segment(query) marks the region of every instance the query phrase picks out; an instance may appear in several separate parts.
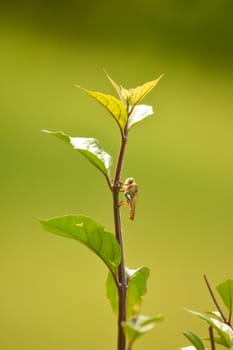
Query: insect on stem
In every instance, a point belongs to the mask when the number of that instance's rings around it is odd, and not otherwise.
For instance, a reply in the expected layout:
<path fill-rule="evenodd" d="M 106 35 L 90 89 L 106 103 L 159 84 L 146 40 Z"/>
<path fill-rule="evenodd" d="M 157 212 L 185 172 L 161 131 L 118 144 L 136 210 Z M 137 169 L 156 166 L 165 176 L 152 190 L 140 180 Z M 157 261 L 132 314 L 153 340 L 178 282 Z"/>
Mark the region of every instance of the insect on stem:
<path fill-rule="evenodd" d="M 138 195 L 138 186 L 132 177 L 130 177 L 125 180 L 124 184 L 122 184 L 120 191 L 124 192 L 126 200 L 121 202 L 121 205 L 129 207 L 130 211 L 129 218 L 133 221 L 135 216 L 135 212 L 137 199 Z"/>

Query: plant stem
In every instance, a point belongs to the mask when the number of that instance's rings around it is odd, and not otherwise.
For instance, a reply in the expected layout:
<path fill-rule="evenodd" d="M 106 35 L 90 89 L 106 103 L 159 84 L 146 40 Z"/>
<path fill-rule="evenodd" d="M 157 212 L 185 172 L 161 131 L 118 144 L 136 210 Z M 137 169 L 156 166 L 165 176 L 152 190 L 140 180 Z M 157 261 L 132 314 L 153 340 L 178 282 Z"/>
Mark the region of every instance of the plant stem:
<path fill-rule="evenodd" d="M 121 250 L 121 262 L 118 268 L 118 282 L 117 286 L 118 292 L 118 335 L 117 350 L 125 350 L 126 346 L 126 339 L 123 330 L 122 326 L 122 322 L 126 320 L 126 308 L 127 286 L 127 279 L 125 270 L 124 253 L 123 234 L 121 224 L 119 194 L 121 186 L 121 176 L 124 158 L 127 141 L 127 136 L 122 135 L 121 144 L 120 150 L 116 167 L 115 175 L 113 184 L 112 188 L 113 198 L 114 222 L 115 224 L 115 234 L 116 238 L 119 243 Z"/>
<path fill-rule="evenodd" d="M 208 289 L 214 303 L 221 316 L 224 323 L 228 324 L 228 322 L 221 309 L 215 297 L 209 282 L 206 275 L 204 275 L 204 279 L 206 283 Z"/>
<path fill-rule="evenodd" d="M 216 350 L 215 344 L 213 331 L 213 327 L 211 325 L 209 328 L 209 333 L 211 348 L 211 350 Z"/>

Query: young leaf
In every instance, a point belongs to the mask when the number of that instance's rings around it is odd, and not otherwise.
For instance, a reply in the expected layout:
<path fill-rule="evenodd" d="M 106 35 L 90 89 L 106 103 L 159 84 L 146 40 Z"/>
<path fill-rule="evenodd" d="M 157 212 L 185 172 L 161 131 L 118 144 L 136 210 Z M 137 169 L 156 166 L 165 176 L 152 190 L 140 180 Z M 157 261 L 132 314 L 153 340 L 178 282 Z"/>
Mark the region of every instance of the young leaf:
<path fill-rule="evenodd" d="M 117 314 L 118 310 L 118 303 L 117 290 L 115 282 L 111 273 L 109 271 L 106 281 L 106 294 L 108 299 L 109 299 L 112 309 L 115 314 Z"/>
<path fill-rule="evenodd" d="M 155 80 L 148 82 L 139 87 L 135 88 L 129 90 L 129 105 L 134 106 L 140 102 L 158 83 L 160 79 L 161 79 L 163 75 L 160 76 L 160 77 Z"/>
<path fill-rule="evenodd" d="M 232 346 L 228 346 L 228 344 L 226 347 L 225 340 L 221 339 L 223 338 L 218 337 L 214 337 L 214 340 L 216 344 L 219 344 L 227 348 L 228 348 L 232 349 L 233 347 L 233 343 Z M 210 341 L 209 337 L 208 339 L 204 339 Z"/>
<path fill-rule="evenodd" d="M 222 319 L 221 315 L 219 311 L 206 311 L 206 314 L 212 318 L 214 318 L 220 321 L 222 321 Z"/>
<path fill-rule="evenodd" d="M 121 101 L 117 99 L 113 96 L 104 94 L 100 92 L 92 91 L 78 86 L 76 86 L 80 88 L 85 92 L 96 100 L 103 106 L 104 106 L 117 122 L 121 130 L 122 131 L 123 131 L 126 125 L 128 116 L 127 113 L 127 109 L 125 105 Z"/>
<path fill-rule="evenodd" d="M 108 75 L 106 71 L 105 72 L 105 73 L 107 77 L 111 83 L 113 87 L 117 93 L 120 99 L 123 103 L 126 107 L 128 103 L 128 101 L 127 103 L 129 96 L 129 91 L 121 86 L 121 85 L 116 82 Z"/>
<path fill-rule="evenodd" d="M 106 75 L 109 80 L 116 91 L 119 97 L 123 103 L 133 109 L 135 105 L 139 104 L 139 103 L 157 84 L 162 77 L 164 75 L 162 75 L 157 79 L 146 83 L 136 88 L 129 89 L 129 90 L 124 88 L 119 84 L 117 83 L 105 72 Z"/>
<path fill-rule="evenodd" d="M 124 330 L 124 332 L 128 340 L 129 344 L 131 344 L 138 338 L 149 331 L 154 328 L 156 322 L 159 322 L 163 320 L 162 314 L 154 317 L 150 317 L 142 315 L 132 316 L 128 321 L 122 323 L 122 326 Z"/>
<path fill-rule="evenodd" d="M 189 312 L 199 317 L 206 322 L 207 322 L 207 324 L 213 327 L 213 328 L 218 334 L 221 341 L 221 344 L 228 348 L 231 348 L 233 345 L 233 332 L 232 328 L 228 325 L 214 318 L 212 318 L 203 313 L 197 312 L 192 310 L 186 309 Z"/>
<path fill-rule="evenodd" d="M 110 169 L 112 162 L 112 157 L 107 153 L 103 149 L 97 139 L 93 138 L 72 137 L 63 133 L 59 131 L 54 132 L 46 130 L 41 130 L 44 132 L 54 136 L 60 139 L 69 144 L 76 150 L 77 150 L 85 157 L 109 179 L 110 173 Z"/>
<path fill-rule="evenodd" d="M 113 273 L 116 274 L 118 265 L 120 264 L 121 256 L 121 252 L 120 247 L 118 243 L 113 234 L 106 231 L 104 227 L 89 217 L 80 215 L 69 215 L 65 216 L 46 219 L 41 219 L 40 221 L 43 228 L 48 231 L 55 234 L 69 238 L 72 238 L 82 243 L 99 256 L 102 260 Z"/>
<path fill-rule="evenodd" d="M 226 347 L 227 348 L 232 348 L 233 346 L 233 332 L 232 328 L 228 325 L 216 319 L 211 319 L 211 320 L 213 324 L 213 328 L 215 329 L 219 336 L 219 343 Z"/>
<path fill-rule="evenodd" d="M 201 339 L 196 335 L 192 332 L 190 331 L 186 331 L 183 333 L 186 338 L 192 343 L 195 348 L 195 349 L 200 350 L 205 350 L 205 347 Z"/>
<path fill-rule="evenodd" d="M 149 269 L 146 267 L 142 267 L 135 270 L 126 269 L 126 271 L 128 278 L 129 282 L 128 282 L 127 303 L 127 314 L 129 318 L 132 314 L 134 314 L 135 307 L 137 308 L 141 305 L 143 296 L 147 291 L 147 280 L 149 276 Z"/>
<path fill-rule="evenodd" d="M 147 289 L 146 283 L 149 276 L 149 269 L 145 267 L 142 267 L 135 270 L 126 269 L 128 280 L 127 303 L 127 318 L 129 318 L 135 313 L 135 309 L 139 308 L 142 302 L 142 296 L 146 293 Z M 109 300 L 112 307 L 113 312 L 117 314 L 118 307 L 117 290 L 114 279 L 109 272 L 106 282 L 106 295 Z"/>
<path fill-rule="evenodd" d="M 134 125 L 140 122 L 148 116 L 154 114 L 152 106 L 144 105 L 138 105 L 134 107 L 133 110 L 128 119 L 127 128 L 128 130 Z"/>
<path fill-rule="evenodd" d="M 216 288 L 221 297 L 223 301 L 230 313 L 232 312 L 233 308 L 233 280 L 229 279 L 224 282 L 218 285 Z"/>

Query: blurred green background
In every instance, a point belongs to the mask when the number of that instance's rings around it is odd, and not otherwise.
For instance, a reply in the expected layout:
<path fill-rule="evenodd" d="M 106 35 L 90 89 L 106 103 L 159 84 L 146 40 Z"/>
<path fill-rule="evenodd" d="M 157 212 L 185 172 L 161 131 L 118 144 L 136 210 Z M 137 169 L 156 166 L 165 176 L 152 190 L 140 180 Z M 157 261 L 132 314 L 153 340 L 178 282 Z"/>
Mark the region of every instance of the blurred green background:
<path fill-rule="evenodd" d="M 127 87 L 135 87 L 164 73 L 164 78 L 144 102 L 153 105 L 155 114 L 131 130 L 123 177 L 134 176 L 140 187 L 139 199 L 135 223 L 129 222 L 127 209 L 122 210 L 125 232 L 125 248 L 127 265 L 132 268 L 144 265 L 152 269 L 147 293 L 142 312 L 151 315 L 162 312 L 166 318 L 154 331 L 139 340 L 134 349 L 175 349 L 188 343 L 182 335 L 183 330 L 190 329 L 206 337 L 205 326 L 181 309 L 187 307 L 202 311 L 213 308 L 203 281 L 203 273 L 207 274 L 213 286 L 232 276 L 233 218 L 233 166 L 232 162 L 233 140 L 233 97 L 233 43 L 232 38 L 233 2 L 226 0 L 183 1 L 161 0 L 98 2 L 63 0 L 51 1 L 27 0 L 6 2 L 0 1 L 0 53 L 1 177 L 0 293 L 0 348 L 6 350 L 42 350 L 115 349 L 116 335 L 115 318 L 105 297 L 106 268 L 90 251 L 73 241 L 52 235 L 41 230 L 36 218 L 75 213 L 88 214 L 113 231 L 111 196 L 103 178 L 87 161 L 64 144 L 40 132 L 42 128 L 63 131 L 73 136 L 97 137 L 107 151 L 116 159 L 119 142 L 118 128 L 106 111 L 76 88 L 75 84 L 105 92 L 113 92 L 102 70 L 103 66 L 113 78 Z"/>

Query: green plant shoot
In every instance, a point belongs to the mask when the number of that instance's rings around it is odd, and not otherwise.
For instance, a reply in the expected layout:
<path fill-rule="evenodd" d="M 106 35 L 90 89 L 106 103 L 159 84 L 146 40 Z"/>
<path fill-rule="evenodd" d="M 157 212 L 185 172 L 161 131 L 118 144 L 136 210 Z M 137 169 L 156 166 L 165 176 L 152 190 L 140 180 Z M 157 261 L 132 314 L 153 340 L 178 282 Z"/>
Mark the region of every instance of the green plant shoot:
<path fill-rule="evenodd" d="M 118 97 L 77 86 L 84 92 L 93 98 L 107 110 L 119 127 L 121 140 L 118 157 L 114 171 L 111 173 L 112 157 L 102 147 L 99 141 L 94 138 L 76 137 L 70 136 L 60 131 L 42 131 L 61 140 L 85 157 L 105 177 L 108 187 L 112 194 L 113 217 L 115 232 L 111 233 L 103 226 L 91 218 L 83 215 L 68 215 L 47 219 L 40 219 L 43 229 L 60 236 L 74 239 L 83 244 L 97 255 L 104 263 L 109 271 L 106 283 L 107 296 L 114 312 L 117 316 L 117 350 L 130 350 L 135 342 L 139 337 L 153 328 L 156 323 L 162 320 L 162 316 L 146 316 L 141 314 L 141 309 L 143 298 L 147 290 L 147 282 L 149 275 L 149 270 L 146 266 L 135 269 L 126 268 L 123 243 L 123 235 L 120 211 L 122 206 L 128 206 L 130 210 L 130 220 L 134 219 L 138 187 L 133 178 L 123 181 L 121 177 L 129 132 L 131 128 L 149 116 L 153 114 L 153 107 L 140 103 L 157 84 L 162 76 L 133 89 L 126 89 L 116 82 L 106 73 L 108 79 L 117 93 Z M 119 197 L 120 192 L 124 192 L 126 201 L 120 201 Z"/>

